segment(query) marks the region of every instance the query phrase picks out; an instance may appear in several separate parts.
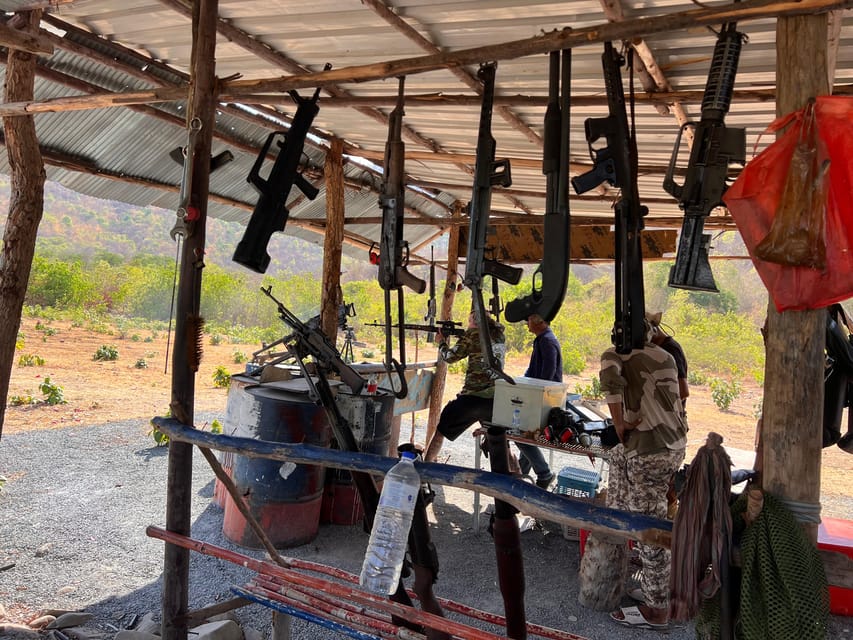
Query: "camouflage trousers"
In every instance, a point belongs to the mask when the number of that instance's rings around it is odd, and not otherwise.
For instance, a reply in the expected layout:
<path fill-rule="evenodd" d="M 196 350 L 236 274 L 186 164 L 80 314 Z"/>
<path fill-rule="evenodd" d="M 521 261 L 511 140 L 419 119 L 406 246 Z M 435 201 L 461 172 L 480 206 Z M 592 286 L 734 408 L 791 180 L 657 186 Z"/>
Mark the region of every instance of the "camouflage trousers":
<path fill-rule="evenodd" d="M 684 450 L 664 452 L 626 458 L 624 447 L 620 444 L 610 451 L 610 465 L 607 496 L 607 506 L 664 519 L 667 517 L 667 493 L 673 474 L 680 468 L 685 456 Z M 646 605 L 655 608 L 668 608 L 671 552 L 666 548 L 639 543 L 639 556 L 642 566 L 641 586 Z"/>

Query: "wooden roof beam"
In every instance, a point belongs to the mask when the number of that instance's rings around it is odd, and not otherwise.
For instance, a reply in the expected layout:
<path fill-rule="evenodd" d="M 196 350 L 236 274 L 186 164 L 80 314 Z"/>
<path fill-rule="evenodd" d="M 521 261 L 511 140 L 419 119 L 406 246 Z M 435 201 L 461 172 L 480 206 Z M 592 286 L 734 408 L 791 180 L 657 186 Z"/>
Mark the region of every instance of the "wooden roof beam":
<path fill-rule="evenodd" d="M 363 65 L 358 65 L 308 74 L 263 79 L 223 81 L 221 90 L 235 95 L 323 86 L 344 82 L 357 83 L 428 72 L 492 60 L 499 61 L 608 41 L 618 41 L 665 32 L 733 21 L 743 22 L 774 17 L 825 13 L 853 6 L 853 0 L 745 0 L 741 2 L 635 19 L 575 29 L 567 28 L 526 39 L 424 56 L 398 59 Z"/>
<path fill-rule="evenodd" d="M 14 27 L 17 21 L 13 19 L 8 22 L 0 25 L 0 45 L 13 49 L 34 54 L 39 54 L 52 55 L 54 51 L 53 46 L 40 35 L 21 31 Z M 37 7 L 18 7 L 16 11 L 29 11 Z"/>

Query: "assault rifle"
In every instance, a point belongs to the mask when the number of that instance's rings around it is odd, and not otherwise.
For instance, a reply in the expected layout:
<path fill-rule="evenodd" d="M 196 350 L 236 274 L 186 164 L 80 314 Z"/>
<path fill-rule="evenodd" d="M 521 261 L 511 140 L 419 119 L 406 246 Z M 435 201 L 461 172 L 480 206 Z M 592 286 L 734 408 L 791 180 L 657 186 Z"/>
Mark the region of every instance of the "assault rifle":
<path fill-rule="evenodd" d="M 557 315 L 565 296 L 569 274 L 570 242 L 570 217 L 568 191 L 570 119 L 571 50 L 563 50 L 561 70 L 560 52 L 551 52 L 549 68 L 549 99 L 544 120 L 543 172 L 546 177 L 546 212 L 544 218 L 544 235 L 543 258 L 533 275 L 532 292 L 527 296 L 510 301 L 506 306 L 505 316 L 508 322 L 519 322 L 536 313 L 549 323 Z"/>
<path fill-rule="evenodd" d="M 294 89 L 289 93 L 298 106 L 289 130 L 270 132 L 246 180 L 258 191 L 260 196 L 241 240 L 238 244 L 233 257 L 233 261 L 259 273 L 265 273 L 270 261 L 267 247 L 273 232 L 285 230 L 289 212 L 286 206 L 287 199 L 294 184 L 310 200 L 315 199 L 319 192 L 298 170 L 306 137 L 314 118 L 320 110 L 317 102 L 320 91 L 318 87 L 310 99 L 301 97 Z M 284 138 L 276 144 L 280 150 L 266 180 L 261 177 L 260 172 L 273 141 L 279 137 Z M 331 65 L 327 64 L 325 70 L 331 69 Z"/>
<path fill-rule="evenodd" d="M 464 284 L 472 290 L 472 305 L 480 330 L 482 354 L 485 365 L 494 376 L 503 378 L 513 385 L 515 381 L 503 371 L 499 360 L 494 354 L 488 329 L 488 317 L 482 293 L 484 275 L 492 275 L 512 284 L 519 283 L 522 270 L 490 260 L 485 260 L 486 241 L 491 203 L 491 192 L 493 184 L 508 187 L 512 184 L 509 159 L 495 160 L 496 143 L 491 133 L 491 127 L 494 96 L 496 63 L 481 64 L 477 76 L 483 83 L 483 98 L 480 116 L 472 198 L 469 204 L 470 223 Z"/>
<path fill-rule="evenodd" d="M 279 317 L 293 330 L 292 334 L 280 340 L 299 359 L 310 355 L 319 368 L 335 371 L 346 385 L 358 396 L 366 382 L 350 365 L 343 361 L 339 352 L 319 328 L 319 321 L 316 326 L 304 323 L 272 295 L 271 285 L 265 288 L 261 286 L 261 291 L 271 299 L 277 306 Z"/>
<path fill-rule="evenodd" d="M 437 312 L 436 294 L 435 287 L 435 270 L 434 249 L 431 245 L 431 257 L 429 273 L 429 286 L 427 310 L 424 320 L 431 326 L 434 326 Z M 430 343 L 434 342 L 434 332 L 429 332 L 427 340 Z"/>
<path fill-rule="evenodd" d="M 460 336 L 464 335 L 466 330 L 462 328 L 461 323 L 450 321 L 437 321 L 436 323 L 427 325 L 423 324 L 405 323 L 397 325 L 389 325 L 381 323 L 367 323 L 363 326 L 382 327 L 388 329 L 399 329 L 413 331 L 426 332 L 432 334 L 439 332 L 446 336 Z"/>
<path fill-rule="evenodd" d="M 610 42 L 605 42 L 602 59 L 609 115 L 603 118 L 588 118 L 585 122 L 585 132 L 594 166 L 590 171 L 571 180 L 578 195 L 605 181 L 621 190 L 621 198 L 615 206 L 615 319 L 612 339 L 618 353 L 627 353 L 636 348 L 642 348 L 645 342 L 644 329 L 644 288 L 642 270 L 641 231 L 644 225 L 643 218 L 648 212 L 647 208 L 640 205 L 636 175 L 637 158 L 636 141 L 629 127 L 620 67 L 624 64 L 624 59 Z M 604 136 L 607 146 L 596 150 L 593 145 Z"/>
<path fill-rule="evenodd" d="M 356 452 L 361 450 L 354 435 L 352 426 L 344 417 L 338 407 L 327 378 L 327 372 L 334 369 L 357 395 L 360 391 L 344 375 L 348 371 L 363 384 L 363 379 L 343 361 L 319 329 L 311 328 L 305 325 L 271 294 L 271 287 L 261 290 L 277 304 L 280 316 L 295 331 L 288 341 L 288 348 L 296 358 L 296 362 L 303 374 L 314 399 L 325 411 L 340 450 Z M 443 611 L 432 589 L 439 571 L 438 557 L 430 537 L 424 497 L 422 488 L 418 496 L 408 543 L 411 562 L 415 575 L 414 588 L 423 610 L 443 617 Z M 370 532 L 379 502 L 380 493 L 371 475 L 362 471 L 350 471 L 353 481 L 364 509 L 364 527 Z M 425 634 L 428 640 L 449 640 L 449 635 L 442 631 L 427 629 L 394 615 L 393 622 Z M 396 590 L 390 596 L 390 600 L 409 606 L 414 606 L 401 579 Z M 303 360 L 307 355 L 311 355 L 316 365 L 316 377 L 311 376 Z"/>
<path fill-rule="evenodd" d="M 397 103 L 389 118 L 389 128 L 384 161 L 384 179 L 379 203 L 382 209 L 382 222 L 379 261 L 378 279 L 380 286 L 384 291 L 386 325 L 391 328 L 391 290 L 397 290 L 397 307 L 399 323 L 404 321 L 404 306 L 403 285 L 420 294 L 424 292 L 427 283 L 407 271 L 408 255 L 408 244 L 403 240 L 404 198 L 404 162 L 405 146 L 401 136 L 404 111 L 404 77 L 400 77 Z M 392 357 L 392 332 L 386 332 L 385 365 L 390 377 L 392 369 L 396 369 L 400 382 L 400 389 L 394 393 L 399 400 L 409 395 L 403 371 L 406 367 L 404 330 L 400 328 L 398 338 L 400 358 L 399 362 Z"/>
<path fill-rule="evenodd" d="M 726 182 L 729 166 L 745 163 L 745 130 L 741 128 L 726 128 L 724 118 L 730 108 L 741 48 L 746 36 L 736 30 L 736 23 L 727 23 L 720 31 L 715 47 L 703 98 L 700 123 L 689 122 L 680 127 L 663 185 L 664 189 L 679 201 L 684 217 L 675 263 L 670 272 L 668 285 L 672 287 L 693 290 L 717 292 L 708 257 L 710 234 L 703 234 L 704 220 L 714 208 L 723 205 L 723 196 L 727 188 Z M 694 139 L 683 185 L 676 184 L 673 177 L 683 132 L 690 126 L 694 131 Z"/>

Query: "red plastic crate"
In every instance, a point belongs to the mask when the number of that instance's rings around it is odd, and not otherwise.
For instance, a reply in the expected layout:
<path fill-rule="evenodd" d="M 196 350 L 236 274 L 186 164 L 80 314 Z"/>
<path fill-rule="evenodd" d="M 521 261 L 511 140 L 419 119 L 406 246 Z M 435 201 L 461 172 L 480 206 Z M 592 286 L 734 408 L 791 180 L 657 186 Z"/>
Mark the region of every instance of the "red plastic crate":
<path fill-rule="evenodd" d="M 853 560 L 853 521 L 823 517 L 818 530 L 818 548 L 842 553 Z M 830 610 L 835 615 L 853 616 L 853 589 L 829 586 Z"/>

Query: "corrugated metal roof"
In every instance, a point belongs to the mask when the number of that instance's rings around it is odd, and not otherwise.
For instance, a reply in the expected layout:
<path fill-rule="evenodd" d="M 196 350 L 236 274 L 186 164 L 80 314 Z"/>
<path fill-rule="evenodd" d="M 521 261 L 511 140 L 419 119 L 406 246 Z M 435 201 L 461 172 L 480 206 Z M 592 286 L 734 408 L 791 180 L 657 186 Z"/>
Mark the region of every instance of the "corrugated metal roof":
<path fill-rule="evenodd" d="M 321 69 L 327 62 L 339 68 L 510 42 L 569 27 L 576 29 L 607 23 L 600 1 L 416 0 L 384 3 L 411 32 L 407 34 L 362 0 L 220 0 L 220 17 L 287 61 L 277 65 L 222 35 L 216 49 L 217 75 L 259 79 Z M 48 165 L 48 177 L 72 189 L 101 198 L 172 209 L 177 205 L 181 167 L 168 157 L 171 150 L 185 143 L 183 103 L 165 103 L 143 108 L 108 108 L 35 115 L 42 147 L 61 157 L 72 157 L 90 169 L 88 174 L 64 166 Z M 61 73 L 110 92 L 139 90 L 187 80 L 192 45 L 191 24 L 186 14 L 174 8 L 175 0 L 79 0 L 52 9 L 51 17 L 76 27 L 66 33 L 54 23 L 50 31 L 114 60 L 116 67 L 58 48 L 53 55 L 39 57 L 47 75 L 36 80 L 36 101 L 81 93 L 64 85 Z M 499 156 L 514 158 L 511 194 L 495 189 L 492 201 L 494 213 L 544 213 L 544 190 L 540 144 L 530 141 L 542 135 L 544 106 L 527 102 L 495 108 L 492 131 Z M 344 84 L 323 90 L 314 127 L 380 159 L 388 131 L 376 114 L 389 114 L 397 91 L 396 79 Z M 268 132 L 281 125 L 263 123 L 262 113 L 247 121 L 224 108 L 218 115 L 213 154 L 228 148 L 236 158 L 211 175 L 210 216 L 246 222 L 257 196 L 245 179 Z M 661 116 L 651 103 L 635 105 L 640 166 L 658 168 L 639 177 L 640 197 L 649 201 L 650 216 L 681 217 L 676 203 L 662 191 L 662 169 L 669 161 L 678 126 L 673 116 Z M 703 91 L 716 36 L 706 27 L 656 34 L 645 39 L 673 90 Z M 477 138 L 479 105 L 415 104 L 407 103 L 404 124 L 443 153 L 474 155 Z M 442 185 L 436 199 L 407 191 L 408 217 L 448 218 L 454 202 L 466 203 L 471 195 L 470 167 L 436 158 L 407 161 L 406 170 L 414 182 Z M 775 18 L 746 22 L 739 27 L 750 39 L 743 47 L 736 90 L 775 88 Z M 548 56 L 541 54 L 499 61 L 495 96 L 546 97 L 548 81 Z M 381 179 L 361 164 L 346 164 L 346 218 L 379 217 L 376 189 Z M 600 44 L 575 48 L 572 55 L 572 96 L 604 96 Z M 746 128 L 749 150 L 775 115 L 775 101 L 735 99 L 726 125 Z M 407 76 L 406 94 L 474 95 L 473 84 L 447 69 Z M 319 241 L 325 212 L 322 189 L 318 200 L 295 199 L 287 233 Z M 571 154 L 573 161 L 589 163 L 583 121 L 606 115 L 605 104 L 572 108 Z M 836 85 L 853 83 L 853 16 L 845 10 L 837 52 Z M 626 20 L 694 9 L 693 3 L 677 0 L 622 3 Z M 612 200 L 572 197 L 572 214 L 610 219 Z M 363 241 L 379 241 L 378 223 L 347 225 L 351 240 L 343 250 L 363 253 Z M 363 108 L 333 106 L 328 95 L 385 98 L 370 114 Z M 413 247 L 428 245 L 438 228 L 411 224 L 404 234 Z M 323 175 L 323 142 L 306 147 L 306 156 L 317 175 Z M 293 104 L 283 100 L 260 111 L 293 115 Z M 425 151 L 425 146 L 407 138 L 407 151 Z M 685 104 L 689 117 L 698 118 L 698 103 Z M 12 11 L 27 2 L 5 1 L 0 7 Z M 0 157 L 0 171 L 9 172 L 5 154 Z M 113 178 L 133 176 L 133 184 Z M 472 79 L 477 68 L 466 69 Z"/>

